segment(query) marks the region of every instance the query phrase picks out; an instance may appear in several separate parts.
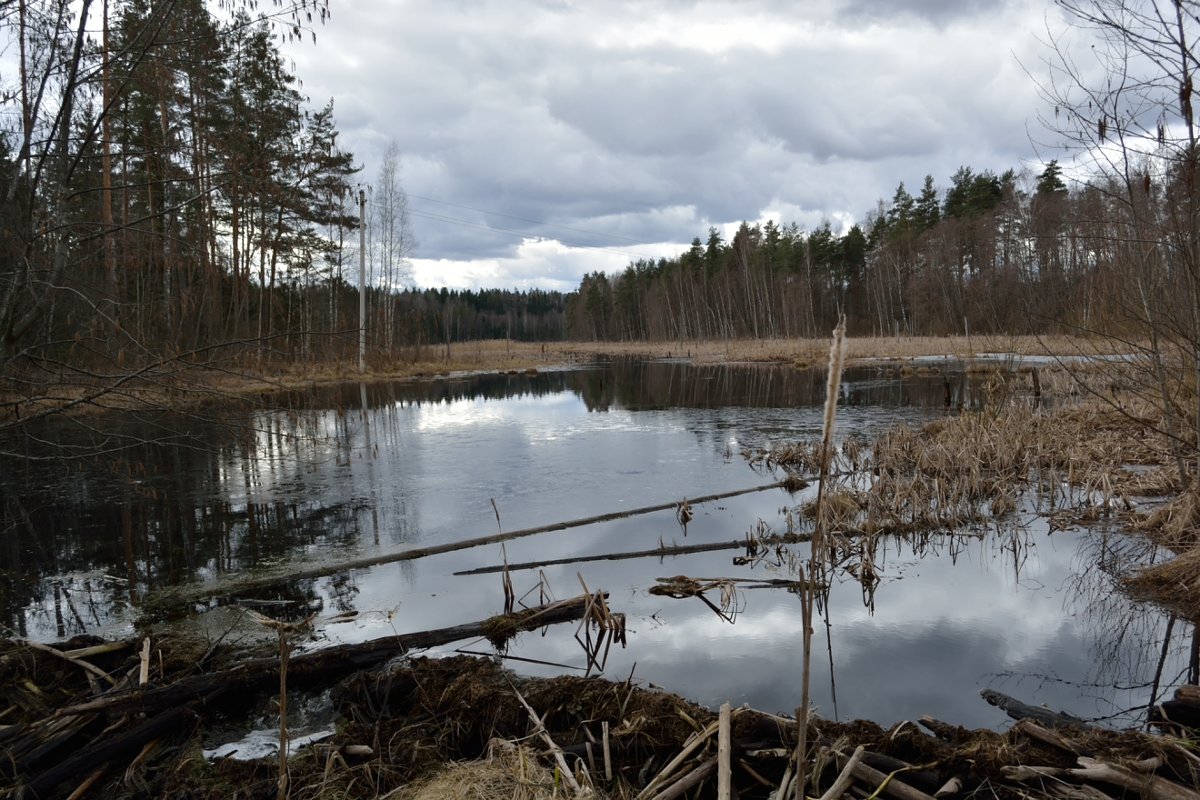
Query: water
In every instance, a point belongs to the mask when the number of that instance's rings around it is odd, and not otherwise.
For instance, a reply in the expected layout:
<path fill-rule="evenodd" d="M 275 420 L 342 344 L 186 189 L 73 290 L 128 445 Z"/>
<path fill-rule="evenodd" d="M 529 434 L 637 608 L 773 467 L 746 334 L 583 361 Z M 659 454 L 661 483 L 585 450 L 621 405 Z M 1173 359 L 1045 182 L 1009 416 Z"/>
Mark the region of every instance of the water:
<path fill-rule="evenodd" d="M 231 406 L 189 415 L 95 419 L 50 425 L 19 445 L 39 460 L 12 462 L 4 478 L 7 531 L 0 555 L 0 622 L 16 635 L 51 641 L 78 633 L 129 634 L 146 591 L 180 583 L 220 581 L 256 570 L 344 560 L 770 483 L 778 477 L 751 470 L 741 451 L 772 442 L 820 435 L 824 374 L 782 368 L 655 362 L 541 373 L 442 379 L 407 385 L 351 385 L 310 397 L 281 397 L 271 412 Z M 914 543 L 888 542 L 872 612 L 858 583 L 841 573 L 831 589 L 829 656 L 824 625 L 817 628 L 813 699 L 822 715 L 890 722 L 927 714 L 967 726 L 1002 727 L 1005 717 L 977 697 L 986 686 L 1083 717 L 1136 718 L 1123 710 L 1145 703 L 1165 623 L 1160 613 L 1119 596 L 1097 553 L 1136 544 L 1101 532 L 1049 532 L 1032 515 L 1018 515 L 1017 523 Z M 798 598 L 780 589 L 739 590 L 732 625 L 697 598 L 673 599 L 647 593 L 657 578 L 672 576 L 789 578 L 795 574 L 787 562 L 734 565 L 731 550 L 667 558 L 592 562 L 512 572 L 513 588 L 532 605 L 545 590 L 562 599 L 587 587 L 607 590 L 613 610 L 626 614 L 629 646 L 608 652 L 606 675 L 648 681 L 712 706 L 727 700 L 770 711 L 793 712 L 799 700 L 801 651 Z M 671 510 L 441 555 L 298 582 L 277 593 L 320 612 L 314 647 L 460 623 L 497 614 L 503 602 L 499 575 L 454 575 L 481 566 L 740 539 L 761 523 L 780 531 L 797 498 L 777 489 L 699 505 L 685 532 Z M 947 386 L 955 403 L 975 401 L 981 389 L 949 375 L 896 376 L 866 368 L 846 374 L 838 432 L 870 436 L 895 423 L 917 423 L 944 414 Z M 561 626 L 543 635 L 525 634 L 510 646 L 509 655 L 565 666 L 509 662 L 524 673 L 551 674 L 586 665 L 572 626 Z M 213 637 L 231 617 L 225 610 L 200 616 Z M 99 446 L 111 451 L 101 458 L 53 459 Z M 334 614 L 354 611 L 353 622 L 329 624 Z M 486 641 L 458 646 L 489 652 Z"/>

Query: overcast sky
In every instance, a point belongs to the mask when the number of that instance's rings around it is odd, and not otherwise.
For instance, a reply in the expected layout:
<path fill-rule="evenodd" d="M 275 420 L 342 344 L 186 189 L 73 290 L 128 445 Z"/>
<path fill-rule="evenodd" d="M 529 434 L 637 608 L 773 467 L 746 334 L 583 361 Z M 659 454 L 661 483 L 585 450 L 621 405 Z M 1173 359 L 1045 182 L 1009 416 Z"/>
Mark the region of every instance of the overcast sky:
<path fill-rule="evenodd" d="M 792 222 L 810 230 L 828 218 L 836 230 L 861 219 L 902 180 L 915 195 L 929 173 L 943 191 L 955 169 L 1040 169 L 1032 139 L 1046 140 L 1035 121 L 1042 104 L 1026 71 L 1043 57 L 1046 25 L 1061 26 L 1050 0 L 817 0 L 813 2 L 672 0 L 377 0 L 371 3 L 333 0 L 331 21 L 317 30 L 317 43 L 287 46 L 313 108 L 333 98 L 343 143 L 364 166 L 363 181 L 376 182 L 383 152 L 393 138 L 401 151 L 401 181 L 410 198 L 411 228 L 419 241 L 412 267 L 417 286 L 574 289 L 585 272 L 620 270 L 634 258 L 677 254 L 712 225 L 731 233 L 742 220 Z"/>

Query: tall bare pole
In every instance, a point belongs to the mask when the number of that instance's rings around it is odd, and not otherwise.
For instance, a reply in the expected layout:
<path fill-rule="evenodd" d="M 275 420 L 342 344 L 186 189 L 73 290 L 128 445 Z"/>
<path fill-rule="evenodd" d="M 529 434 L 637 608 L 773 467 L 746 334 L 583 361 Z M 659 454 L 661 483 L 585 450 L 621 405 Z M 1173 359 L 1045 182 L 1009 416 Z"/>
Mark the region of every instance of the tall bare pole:
<path fill-rule="evenodd" d="M 360 189 L 359 194 L 360 226 L 360 240 L 359 279 L 358 283 L 359 293 L 359 345 L 358 368 L 360 373 L 366 372 L 366 288 L 365 283 L 366 243 L 365 239 L 366 219 L 366 197 L 364 189 Z"/>

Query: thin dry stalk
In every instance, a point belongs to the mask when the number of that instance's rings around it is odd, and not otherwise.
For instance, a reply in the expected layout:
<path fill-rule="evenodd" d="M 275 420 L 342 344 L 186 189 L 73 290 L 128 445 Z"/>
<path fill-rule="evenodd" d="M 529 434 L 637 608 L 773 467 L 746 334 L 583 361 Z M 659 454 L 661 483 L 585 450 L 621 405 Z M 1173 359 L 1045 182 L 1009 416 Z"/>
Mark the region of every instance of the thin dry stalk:
<path fill-rule="evenodd" d="M 824 509 L 827 486 L 829 481 L 833 436 L 836 419 L 836 410 L 841 378 L 848 350 L 845 334 L 846 319 L 843 316 L 834 332 L 829 354 L 829 366 L 824 414 L 816 513 L 816 523 L 811 541 L 811 552 L 806 576 L 802 576 L 803 655 L 801 704 L 797 715 L 798 741 L 796 752 L 796 777 L 794 785 L 794 800 L 804 800 L 807 771 L 807 752 L 810 711 L 811 656 L 812 648 L 812 614 L 826 554 L 825 537 L 827 533 Z"/>

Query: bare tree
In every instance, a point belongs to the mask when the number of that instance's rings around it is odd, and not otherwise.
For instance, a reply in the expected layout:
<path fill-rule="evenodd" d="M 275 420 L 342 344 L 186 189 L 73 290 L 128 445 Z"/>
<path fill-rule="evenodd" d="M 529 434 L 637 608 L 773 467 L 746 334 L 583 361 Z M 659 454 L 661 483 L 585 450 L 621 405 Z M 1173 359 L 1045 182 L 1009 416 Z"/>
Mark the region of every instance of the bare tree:
<path fill-rule="evenodd" d="M 1169 439 L 1183 487 L 1195 479 L 1200 401 L 1200 193 L 1197 183 L 1197 136 L 1193 106 L 1193 75 L 1198 63 L 1193 47 L 1200 33 L 1200 5 L 1192 0 L 1059 0 L 1070 27 L 1064 32 L 1051 31 L 1040 89 L 1053 112 L 1044 115 L 1043 123 L 1073 151 L 1083 194 L 1094 194 L 1097 222 L 1086 244 L 1090 268 L 1106 280 L 1108 313 L 1091 327 L 1139 351 L 1147 368 L 1127 371 L 1124 378 L 1162 411 L 1157 429 Z"/>
<path fill-rule="evenodd" d="M 410 258 L 416 247 L 416 241 L 411 231 L 408 213 L 408 198 L 400 179 L 400 149 L 397 141 L 391 140 L 385 151 L 373 197 L 375 251 L 378 269 L 377 282 L 382 301 L 379 316 L 382 327 L 380 343 L 386 353 L 391 353 L 395 337 L 397 302 L 396 292 L 411 283 Z"/>

